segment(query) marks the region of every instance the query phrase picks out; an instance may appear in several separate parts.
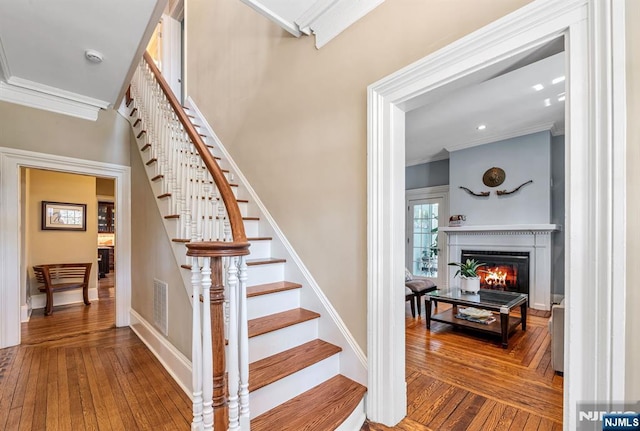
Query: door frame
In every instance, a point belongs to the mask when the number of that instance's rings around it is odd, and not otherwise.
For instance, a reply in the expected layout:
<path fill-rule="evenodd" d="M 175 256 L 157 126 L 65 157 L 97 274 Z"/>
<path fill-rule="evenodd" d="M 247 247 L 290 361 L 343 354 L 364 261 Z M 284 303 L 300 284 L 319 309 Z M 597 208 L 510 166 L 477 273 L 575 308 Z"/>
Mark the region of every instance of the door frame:
<path fill-rule="evenodd" d="M 439 218 L 438 223 L 439 228 L 446 226 L 449 216 L 449 185 L 437 186 L 406 190 L 405 197 L 405 207 L 409 208 L 411 201 L 430 199 L 442 199 L 443 203 L 443 208 L 438 210 L 438 216 L 444 215 L 444 218 Z M 448 284 L 448 278 L 446 268 L 443 263 L 449 261 L 448 250 L 444 237 L 439 230 L 438 243 L 440 247 L 439 251 L 438 266 L 438 275 L 436 285 L 442 288 Z M 406 244 L 405 254 L 410 252 L 409 244 Z M 405 223 L 405 237 L 410 233 Z M 407 222 L 411 216 L 407 210 L 406 217 Z M 405 255 L 405 266 L 407 265 L 406 254 Z"/>
<path fill-rule="evenodd" d="M 625 253 L 626 145 L 625 23 L 624 2 L 616 0 L 536 0 L 518 10 L 369 86 L 368 91 L 368 336 L 368 386 L 367 415 L 370 420 L 392 426 L 406 415 L 404 300 L 396 286 L 403 281 L 405 220 L 404 207 L 405 116 L 406 102 L 482 68 L 560 36 L 564 36 L 569 74 L 567 78 L 565 164 L 567 179 L 565 228 L 566 234 L 565 276 L 566 308 L 565 335 L 564 429 L 576 429 L 577 402 L 585 400 L 606 402 L 625 399 L 625 311 L 626 269 Z"/>
<path fill-rule="evenodd" d="M 116 215 L 115 251 L 118 270 L 115 277 L 116 295 L 116 327 L 129 326 L 129 313 L 131 306 L 131 293 L 130 192 L 130 167 L 29 151 L 0 147 L 0 339 L 0 348 L 7 347 L 20 344 L 21 330 L 20 270 L 22 250 L 21 237 L 21 210 L 20 169 L 24 167 L 115 179 L 115 203 L 118 208 Z"/>

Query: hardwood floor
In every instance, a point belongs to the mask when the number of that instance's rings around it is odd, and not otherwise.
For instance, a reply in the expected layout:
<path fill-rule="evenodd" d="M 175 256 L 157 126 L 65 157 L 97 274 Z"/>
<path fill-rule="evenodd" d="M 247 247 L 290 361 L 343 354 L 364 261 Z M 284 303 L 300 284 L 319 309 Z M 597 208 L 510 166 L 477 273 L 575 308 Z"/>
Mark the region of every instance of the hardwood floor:
<path fill-rule="evenodd" d="M 77 429 L 136 430 L 190 430 L 191 404 L 189 399 L 149 351 L 129 328 L 114 328 L 114 291 L 112 279 L 103 279 L 99 293 L 100 300 L 86 307 L 81 304 L 54 308 L 53 316 L 45 317 L 42 311 L 35 312 L 29 323 L 23 324 L 23 345 L 0 350 L 0 430 L 73 430 Z M 424 317 L 412 318 L 407 305 L 406 316 L 406 367 L 408 416 L 394 428 L 366 422 L 362 431 L 402 430 L 406 431 L 481 430 L 562 430 L 562 377 L 555 375 L 550 366 L 550 340 L 546 325 L 548 318 L 530 309 L 527 332 L 517 331 L 511 338 L 508 349 L 501 349 L 498 338 L 454 329 L 449 325 L 434 322 L 431 332 L 427 332 Z"/>
<path fill-rule="evenodd" d="M 54 315 L 45 317 L 42 311 L 35 312 L 29 323 L 22 324 L 23 345 L 0 350 L 0 430 L 78 430 L 89 429 L 112 430 L 190 430 L 191 402 L 152 354 L 129 328 L 115 328 L 113 283 L 106 279 L 99 291 L 100 300 L 88 306 L 80 304 L 54 308 Z"/>
<path fill-rule="evenodd" d="M 548 313 L 529 310 L 526 333 L 518 329 L 510 339 L 508 349 L 500 348 L 499 338 L 467 331 L 457 330 L 450 325 L 433 322 L 431 332 L 427 331 L 424 316 L 412 319 L 407 305 L 406 316 L 406 378 L 408 391 L 407 417 L 394 428 L 368 422 L 363 425 L 362 431 L 403 430 L 407 431 L 482 430 L 562 430 L 562 408 L 563 378 L 555 374 L 550 364 L 550 337 L 547 329 Z M 449 305 L 439 304 L 439 312 Z"/>

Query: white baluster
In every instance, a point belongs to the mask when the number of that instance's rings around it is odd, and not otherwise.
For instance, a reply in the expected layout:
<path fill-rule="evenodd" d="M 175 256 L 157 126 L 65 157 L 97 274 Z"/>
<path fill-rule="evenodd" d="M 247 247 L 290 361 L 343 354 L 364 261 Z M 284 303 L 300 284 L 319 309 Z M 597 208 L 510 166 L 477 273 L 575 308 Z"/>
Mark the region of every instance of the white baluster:
<path fill-rule="evenodd" d="M 203 306 L 202 320 L 203 326 L 202 332 L 203 336 L 203 371 L 202 375 L 203 385 L 203 422 L 205 431 L 213 430 L 214 411 L 213 410 L 213 360 L 211 323 L 210 304 L 210 291 L 212 283 L 211 276 L 211 258 L 207 257 L 202 258 L 202 284 Z"/>
<path fill-rule="evenodd" d="M 193 397 L 193 418 L 191 427 L 192 431 L 201 431 L 203 422 L 203 404 L 202 371 L 202 334 L 201 330 L 203 323 L 201 320 L 200 290 L 202 281 L 197 258 L 191 258 L 192 263 L 191 270 L 191 280 L 193 292 L 193 311 L 192 334 L 192 375 Z"/>
<path fill-rule="evenodd" d="M 243 431 L 248 431 L 250 427 L 249 394 L 249 357 L 248 334 L 247 294 L 247 283 L 248 275 L 245 255 L 239 258 L 239 290 L 238 294 L 239 302 L 239 358 L 240 380 L 239 396 L 240 400 L 240 426 Z"/>
<path fill-rule="evenodd" d="M 231 257 L 229 260 L 229 266 L 227 272 L 228 297 L 229 305 L 228 342 L 228 354 L 227 369 L 228 373 L 229 407 L 229 430 L 235 430 L 239 429 L 239 402 L 238 398 L 239 390 L 239 372 L 240 374 L 238 359 L 238 305 L 239 301 L 238 294 L 238 276 L 237 257 Z"/>

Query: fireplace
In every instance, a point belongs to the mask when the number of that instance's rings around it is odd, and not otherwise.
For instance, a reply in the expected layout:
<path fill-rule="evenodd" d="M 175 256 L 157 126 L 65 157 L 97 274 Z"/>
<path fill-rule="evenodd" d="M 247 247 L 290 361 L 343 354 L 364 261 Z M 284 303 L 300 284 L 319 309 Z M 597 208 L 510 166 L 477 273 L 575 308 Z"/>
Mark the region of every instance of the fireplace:
<path fill-rule="evenodd" d="M 463 262 L 470 258 L 487 264 L 481 268 L 484 271 L 480 273 L 480 287 L 484 289 L 501 290 L 529 294 L 529 282 L 530 278 L 529 273 L 530 262 L 529 252 L 503 251 L 479 250 L 461 250 L 461 261 Z"/>

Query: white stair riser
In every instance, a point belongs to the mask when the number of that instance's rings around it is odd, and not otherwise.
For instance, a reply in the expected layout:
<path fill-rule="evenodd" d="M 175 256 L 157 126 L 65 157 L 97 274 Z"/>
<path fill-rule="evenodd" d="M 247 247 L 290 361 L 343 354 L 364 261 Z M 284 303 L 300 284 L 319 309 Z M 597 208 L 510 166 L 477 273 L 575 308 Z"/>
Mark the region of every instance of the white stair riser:
<path fill-rule="evenodd" d="M 250 415 L 252 419 L 269 410 L 320 384 L 339 373 L 339 354 L 334 355 L 273 383 L 250 393 Z"/>
<path fill-rule="evenodd" d="M 293 309 L 300 307 L 300 289 L 294 289 L 290 290 L 247 298 L 247 305 L 248 319 L 252 319 Z"/>
<path fill-rule="evenodd" d="M 265 284 L 284 280 L 284 263 L 275 263 L 273 264 L 269 264 L 250 266 L 248 268 L 248 283 L 251 285 Z"/>
<path fill-rule="evenodd" d="M 246 202 L 238 202 L 238 206 L 242 216 L 245 217 L 249 216 L 248 215 L 248 203 Z"/>
<path fill-rule="evenodd" d="M 259 231 L 259 221 L 257 220 L 244 220 L 245 233 L 247 237 L 258 237 L 260 236 Z"/>
<path fill-rule="evenodd" d="M 262 240 L 258 241 L 251 241 L 251 245 L 249 249 L 250 253 L 250 259 L 262 258 L 266 258 L 271 257 L 271 241 L 267 240 Z"/>
<path fill-rule="evenodd" d="M 318 336 L 318 319 L 314 319 L 258 336 L 249 339 L 249 363 L 253 362 L 316 339 Z"/>

